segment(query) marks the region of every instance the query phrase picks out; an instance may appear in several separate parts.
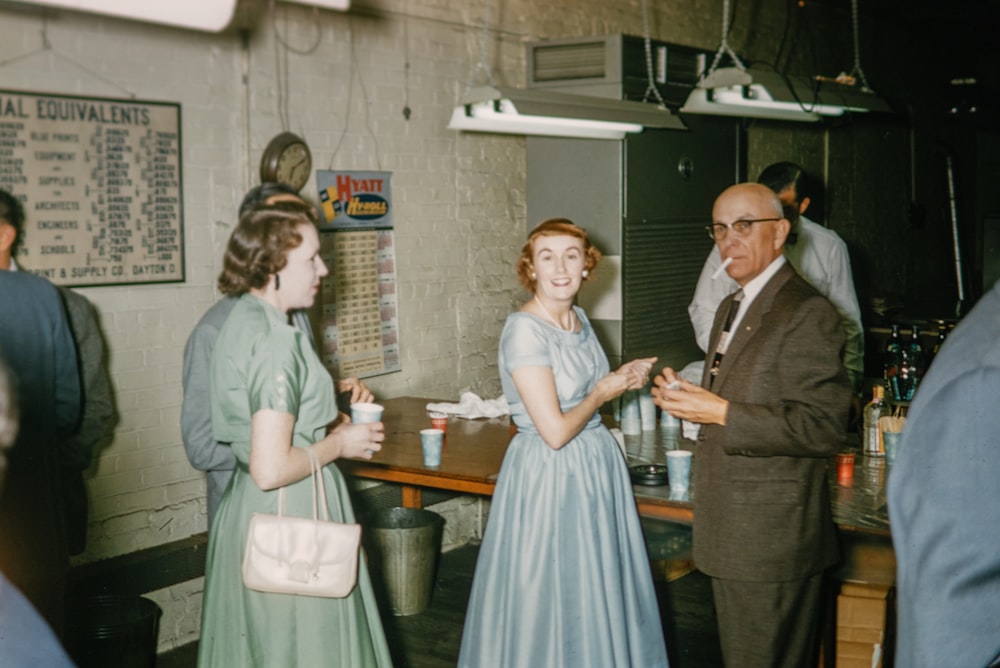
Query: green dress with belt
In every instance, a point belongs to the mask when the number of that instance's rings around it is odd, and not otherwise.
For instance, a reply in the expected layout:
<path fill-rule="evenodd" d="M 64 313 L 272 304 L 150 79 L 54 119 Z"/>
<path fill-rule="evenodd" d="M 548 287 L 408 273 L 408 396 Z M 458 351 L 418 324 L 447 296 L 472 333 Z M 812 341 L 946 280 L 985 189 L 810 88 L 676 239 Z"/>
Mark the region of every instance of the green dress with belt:
<path fill-rule="evenodd" d="M 254 512 L 277 513 L 278 490 L 262 491 L 249 475 L 251 416 L 262 408 L 294 414 L 293 446 L 303 448 L 321 439 L 337 414 L 333 381 L 301 331 L 289 325 L 284 313 L 250 294 L 242 296 L 220 332 L 213 354 L 210 371 L 213 430 L 216 440 L 230 443 L 239 465 L 223 496 L 209 539 L 198 667 L 327 667 L 362 668 L 392 665 L 364 557 L 359 560 L 358 585 L 348 597 L 339 599 L 257 592 L 243 586 L 241 567 L 250 519 Z M 353 522 L 354 515 L 343 476 L 334 464 L 323 468 L 330 521 Z M 312 517 L 312 482 L 308 477 L 286 487 L 286 514 Z"/>

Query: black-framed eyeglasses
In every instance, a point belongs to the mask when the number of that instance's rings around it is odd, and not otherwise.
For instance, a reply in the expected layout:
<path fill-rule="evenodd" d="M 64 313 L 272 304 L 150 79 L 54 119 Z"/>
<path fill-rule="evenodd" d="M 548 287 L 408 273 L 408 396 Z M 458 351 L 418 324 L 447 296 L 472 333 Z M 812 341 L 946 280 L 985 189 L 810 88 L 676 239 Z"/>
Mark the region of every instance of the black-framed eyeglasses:
<path fill-rule="evenodd" d="M 750 231 L 752 224 L 762 222 L 770 222 L 782 220 L 783 219 L 775 216 L 770 218 L 744 220 L 737 220 L 730 224 L 716 223 L 706 226 L 710 238 L 719 241 L 723 240 L 731 229 L 739 237 L 746 236 Z"/>

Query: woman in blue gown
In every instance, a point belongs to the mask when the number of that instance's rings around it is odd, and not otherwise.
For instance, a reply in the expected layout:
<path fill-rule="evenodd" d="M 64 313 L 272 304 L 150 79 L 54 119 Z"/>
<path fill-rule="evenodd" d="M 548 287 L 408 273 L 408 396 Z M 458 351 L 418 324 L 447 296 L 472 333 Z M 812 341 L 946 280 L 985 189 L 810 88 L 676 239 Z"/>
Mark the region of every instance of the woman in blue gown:
<path fill-rule="evenodd" d="M 464 628 L 459 660 L 460 668 L 518 668 L 541 666 L 548 668 L 660 668 L 668 665 L 658 606 L 625 459 L 613 435 L 603 426 L 598 410 L 605 402 L 646 385 L 655 358 L 632 360 L 613 373 L 584 311 L 572 304 L 583 281 L 589 278 L 601 256 L 583 230 L 564 218 L 541 222 L 530 234 L 517 265 L 521 281 L 535 296 L 507 319 L 500 341 L 499 362 L 502 387 L 518 431 L 510 443 L 499 475 L 476 570 Z"/>

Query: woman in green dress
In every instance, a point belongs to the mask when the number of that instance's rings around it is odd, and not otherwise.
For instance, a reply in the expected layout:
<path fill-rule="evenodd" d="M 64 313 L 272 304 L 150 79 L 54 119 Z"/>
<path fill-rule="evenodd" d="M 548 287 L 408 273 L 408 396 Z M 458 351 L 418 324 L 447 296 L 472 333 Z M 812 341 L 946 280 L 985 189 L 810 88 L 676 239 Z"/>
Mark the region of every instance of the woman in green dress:
<path fill-rule="evenodd" d="M 316 666 L 355 668 L 392 666 L 364 558 L 360 560 L 357 586 L 348 597 L 340 599 L 258 592 L 244 587 L 240 570 L 251 514 L 277 512 L 278 488 L 286 487 L 286 514 L 312 517 L 312 487 L 307 447 L 313 450 L 321 463 L 331 521 L 355 521 L 344 479 L 336 466 L 327 466 L 338 457 L 370 458 L 384 439 L 383 423 L 353 424 L 337 412 L 333 381 L 302 331 L 288 324 L 288 310 L 311 307 L 327 269 L 319 254 L 319 239 L 315 227 L 305 215 L 263 209 L 244 215 L 230 238 L 218 284 L 222 293 L 241 297 L 220 332 L 212 357 L 210 373 L 213 432 L 216 440 L 232 444 L 238 467 L 221 501 L 210 538 L 198 666 L 286 668 Z"/>

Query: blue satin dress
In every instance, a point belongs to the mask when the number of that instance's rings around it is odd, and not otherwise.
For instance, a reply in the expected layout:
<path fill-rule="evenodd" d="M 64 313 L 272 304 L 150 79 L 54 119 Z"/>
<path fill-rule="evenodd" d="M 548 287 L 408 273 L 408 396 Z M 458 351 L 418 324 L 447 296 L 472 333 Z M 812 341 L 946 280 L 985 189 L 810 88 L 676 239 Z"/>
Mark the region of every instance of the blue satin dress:
<path fill-rule="evenodd" d="M 462 668 L 610 668 L 656 668 L 668 666 L 658 606 L 626 463 L 617 443 L 596 413 L 576 437 L 559 450 L 552 450 L 539 436 L 511 379 L 512 370 L 528 366 L 551 366 L 561 407 L 565 411 L 580 402 L 609 370 L 608 361 L 583 310 L 575 309 L 583 328 L 578 332 L 565 332 L 529 314 L 520 312 L 509 315 L 500 340 L 499 362 L 502 386 L 518 430 L 508 448 L 496 486 L 467 611 L 458 665 Z"/>

